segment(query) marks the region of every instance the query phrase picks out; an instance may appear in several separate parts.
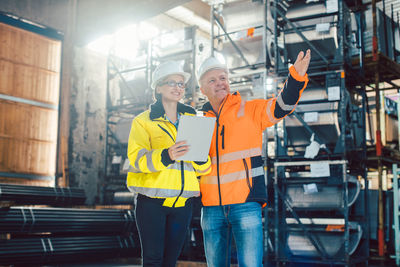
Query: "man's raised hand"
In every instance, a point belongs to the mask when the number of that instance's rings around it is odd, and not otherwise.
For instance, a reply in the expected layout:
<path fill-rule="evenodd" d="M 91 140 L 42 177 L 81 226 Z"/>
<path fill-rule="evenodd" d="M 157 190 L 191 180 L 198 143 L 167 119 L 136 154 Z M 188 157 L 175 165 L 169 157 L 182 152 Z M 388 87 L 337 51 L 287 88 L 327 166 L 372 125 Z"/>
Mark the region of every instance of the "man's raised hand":
<path fill-rule="evenodd" d="M 301 76 L 303 76 L 306 74 L 311 58 L 311 53 L 310 49 L 307 49 L 305 56 L 303 51 L 300 51 L 294 64 L 295 69 L 297 73 Z"/>

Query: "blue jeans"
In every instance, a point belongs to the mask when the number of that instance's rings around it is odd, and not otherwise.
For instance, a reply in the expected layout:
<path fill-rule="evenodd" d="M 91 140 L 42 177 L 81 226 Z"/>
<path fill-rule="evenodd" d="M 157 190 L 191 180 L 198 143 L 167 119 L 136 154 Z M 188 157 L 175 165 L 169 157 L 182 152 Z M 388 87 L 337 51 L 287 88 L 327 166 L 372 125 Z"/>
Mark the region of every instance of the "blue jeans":
<path fill-rule="evenodd" d="M 227 205 L 223 206 L 206 206 L 202 208 L 201 219 L 201 225 L 203 233 L 205 254 L 206 254 L 207 264 L 210 267 L 221 267 L 230 266 L 230 255 L 231 239 L 232 233 L 236 243 L 238 263 L 240 267 L 262 267 L 263 249 L 262 211 L 261 205 L 255 202 Z"/>

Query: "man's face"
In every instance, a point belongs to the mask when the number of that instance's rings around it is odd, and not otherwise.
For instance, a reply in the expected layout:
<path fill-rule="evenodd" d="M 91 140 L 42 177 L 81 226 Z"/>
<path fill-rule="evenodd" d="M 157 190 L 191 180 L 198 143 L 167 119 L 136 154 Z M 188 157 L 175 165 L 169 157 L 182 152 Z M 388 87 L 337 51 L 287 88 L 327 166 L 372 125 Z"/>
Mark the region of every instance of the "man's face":
<path fill-rule="evenodd" d="M 200 81 L 200 88 L 202 93 L 207 96 L 210 102 L 214 103 L 221 104 L 224 99 L 230 92 L 230 88 L 229 83 L 228 76 L 227 72 L 223 69 L 216 69 L 208 71 L 204 74 Z"/>

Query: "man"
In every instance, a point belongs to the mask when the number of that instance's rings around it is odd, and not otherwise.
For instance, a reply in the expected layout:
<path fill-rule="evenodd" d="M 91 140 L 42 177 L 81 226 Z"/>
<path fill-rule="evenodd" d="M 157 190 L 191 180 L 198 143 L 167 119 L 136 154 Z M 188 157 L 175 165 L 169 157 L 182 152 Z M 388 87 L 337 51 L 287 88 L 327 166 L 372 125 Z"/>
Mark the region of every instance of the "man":
<path fill-rule="evenodd" d="M 306 53 L 300 52 L 294 65 L 289 68 L 289 76 L 282 90 L 277 97 L 265 100 L 259 99 L 248 101 L 242 99 L 239 93 L 230 94 L 227 65 L 222 64 L 214 57 L 209 58 L 202 63 L 198 71 L 198 76 L 201 92 L 210 100 L 202 108 L 205 116 L 216 117 L 216 124 L 210 150 L 210 155 L 212 162 L 212 170 L 209 175 L 201 177 L 200 184 L 203 205 L 201 219 L 207 263 L 210 267 L 230 266 L 230 238 L 233 234 L 237 250 L 237 257 L 239 266 L 262 266 L 263 251 L 262 208 L 266 203 L 266 193 L 263 164 L 261 156 L 262 134 L 267 127 L 274 125 L 294 110 L 301 95 L 307 84 L 308 80 L 306 72 L 311 58 L 310 49 Z"/>

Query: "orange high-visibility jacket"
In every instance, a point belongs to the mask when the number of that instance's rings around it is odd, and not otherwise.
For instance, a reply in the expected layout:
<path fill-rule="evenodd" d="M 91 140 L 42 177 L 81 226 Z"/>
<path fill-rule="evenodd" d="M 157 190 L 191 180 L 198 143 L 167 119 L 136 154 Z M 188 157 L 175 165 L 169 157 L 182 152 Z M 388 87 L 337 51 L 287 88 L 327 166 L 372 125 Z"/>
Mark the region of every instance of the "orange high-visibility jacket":
<path fill-rule="evenodd" d="M 267 202 L 263 163 L 261 155 L 262 139 L 262 133 L 268 127 L 277 123 L 294 110 L 302 93 L 308 82 L 307 74 L 300 76 L 292 66 L 289 70 L 289 76 L 285 83 L 284 87 L 277 97 L 265 100 L 261 99 L 246 101 L 242 99 L 239 93 L 229 94 L 222 103 L 217 114 L 213 110 L 209 102 L 204 105 L 202 110 L 206 116 L 217 118 L 209 154 L 211 158 L 212 168 L 211 173 L 201 177 L 200 184 L 203 206 L 210 206 L 234 204 L 256 201 L 264 205 Z"/>

